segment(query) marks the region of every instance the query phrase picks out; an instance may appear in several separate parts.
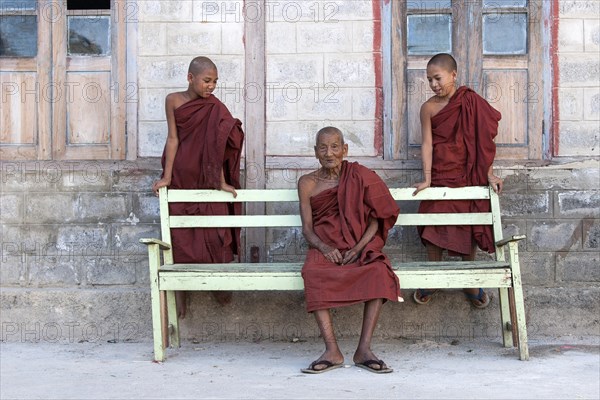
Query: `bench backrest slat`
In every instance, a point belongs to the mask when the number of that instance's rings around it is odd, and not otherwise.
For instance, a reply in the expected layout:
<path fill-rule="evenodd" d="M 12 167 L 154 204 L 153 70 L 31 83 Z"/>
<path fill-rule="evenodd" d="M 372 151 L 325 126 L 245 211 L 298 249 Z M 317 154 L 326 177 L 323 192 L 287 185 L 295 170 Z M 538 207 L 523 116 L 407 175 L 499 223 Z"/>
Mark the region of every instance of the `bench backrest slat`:
<path fill-rule="evenodd" d="M 201 216 L 171 216 L 169 224 L 171 228 L 205 228 L 228 227 L 301 227 L 301 220 L 299 215 L 244 215 L 242 216 L 211 216 L 209 219 Z M 492 213 L 466 213 L 461 215 L 453 214 L 400 214 L 395 225 L 401 226 L 436 225 L 491 225 L 493 221 Z"/>
<path fill-rule="evenodd" d="M 177 202 L 298 202 L 298 195 L 296 189 L 278 189 L 256 190 L 248 189 L 242 190 L 238 190 L 238 195 L 236 199 L 229 193 L 217 190 L 174 190 L 168 190 L 168 203 Z M 490 190 L 486 187 L 469 187 L 465 188 L 429 188 L 413 197 L 414 188 L 408 188 L 390 189 L 392 196 L 399 201 L 424 200 L 452 200 L 475 199 L 490 199 Z M 268 192 L 268 196 L 265 196 L 265 192 Z"/>

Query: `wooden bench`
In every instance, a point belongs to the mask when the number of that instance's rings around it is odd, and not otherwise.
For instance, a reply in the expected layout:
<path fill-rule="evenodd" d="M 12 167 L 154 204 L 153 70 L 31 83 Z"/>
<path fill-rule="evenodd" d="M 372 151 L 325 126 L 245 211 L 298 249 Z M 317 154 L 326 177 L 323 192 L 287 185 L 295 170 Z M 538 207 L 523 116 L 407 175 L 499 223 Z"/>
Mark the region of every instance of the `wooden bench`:
<path fill-rule="evenodd" d="M 281 262 L 277 263 L 183 264 L 173 264 L 170 228 L 211 227 L 274 228 L 301 227 L 300 215 L 192 216 L 170 216 L 168 204 L 175 202 L 226 202 L 259 203 L 276 202 L 283 203 L 298 202 L 297 190 L 239 190 L 236 200 L 229 193 L 213 190 L 169 190 L 162 188 L 159 194 L 162 239 L 140 239 L 148 247 L 149 257 L 155 361 L 164 361 L 166 345 L 179 346 L 179 327 L 176 310 L 174 291 L 303 291 L 301 272 L 302 263 Z M 400 280 L 402 289 L 434 288 L 447 289 L 472 288 L 499 288 L 501 327 L 504 347 L 511 347 L 516 342 L 521 360 L 528 360 L 526 323 L 517 242 L 526 237 L 521 235 L 503 239 L 499 200 L 494 191 L 488 187 L 469 187 L 465 188 L 428 188 L 413 197 L 413 188 L 389 189 L 402 208 L 402 202 L 420 200 L 436 200 L 483 199 L 491 202 L 491 212 L 466 214 L 400 214 L 396 226 L 434 225 L 492 225 L 496 243 L 496 252 L 494 258 L 485 261 L 393 262 L 393 267 Z"/>

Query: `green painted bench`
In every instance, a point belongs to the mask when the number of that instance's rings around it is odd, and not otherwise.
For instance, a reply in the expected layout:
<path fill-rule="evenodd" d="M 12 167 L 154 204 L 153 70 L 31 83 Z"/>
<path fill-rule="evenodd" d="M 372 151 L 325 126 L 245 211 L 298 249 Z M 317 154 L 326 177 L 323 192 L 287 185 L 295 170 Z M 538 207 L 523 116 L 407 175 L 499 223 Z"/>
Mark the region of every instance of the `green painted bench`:
<path fill-rule="evenodd" d="M 298 202 L 297 190 L 239 190 L 235 200 L 230 193 L 214 190 L 169 190 L 162 188 L 159 194 L 162 239 L 140 239 L 148 246 L 151 288 L 152 313 L 155 361 L 165 360 L 167 344 L 179 346 L 179 325 L 176 311 L 174 291 L 303 291 L 301 272 L 302 263 L 287 263 L 173 264 L 170 228 L 208 227 L 274 228 L 301 227 L 300 215 L 191 216 L 170 216 L 168 204 L 174 202 L 240 202 L 245 203 Z M 448 289 L 471 288 L 499 288 L 500 316 L 504 347 L 518 346 L 520 360 L 529 359 L 524 305 L 517 242 L 526 237 L 522 235 L 503 239 L 499 201 L 495 192 L 490 187 L 469 187 L 465 188 L 429 188 L 414 196 L 412 188 L 390 189 L 393 196 L 400 204 L 404 201 L 431 200 L 483 199 L 491 202 L 491 213 L 453 214 L 401 214 L 395 224 L 401 226 L 432 225 L 492 225 L 496 243 L 495 260 L 466 262 L 458 261 L 426 262 L 394 262 L 393 267 L 399 277 L 402 289 L 435 288 Z"/>

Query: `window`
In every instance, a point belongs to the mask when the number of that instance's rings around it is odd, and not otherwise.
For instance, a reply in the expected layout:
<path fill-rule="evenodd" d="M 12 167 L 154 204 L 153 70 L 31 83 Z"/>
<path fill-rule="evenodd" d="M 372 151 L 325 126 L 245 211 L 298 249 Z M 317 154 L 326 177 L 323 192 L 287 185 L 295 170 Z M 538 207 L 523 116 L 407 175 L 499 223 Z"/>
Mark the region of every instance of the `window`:
<path fill-rule="evenodd" d="M 433 94 L 429 88 L 425 73 L 426 63 L 432 55 L 442 52 L 450 52 L 458 61 L 458 84 L 469 86 L 485 98 L 502 113 L 497 142 L 497 159 L 542 159 L 543 113 L 542 86 L 541 0 L 410 0 L 405 2 L 392 2 L 383 10 L 390 15 L 391 32 L 389 41 L 391 70 L 389 76 L 389 85 L 385 124 L 385 159 L 420 159 L 420 146 L 421 138 L 419 112 L 421 104 Z"/>
<path fill-rule="evenodd" d="M 0 39 L 1 117 L 4 122 L 0 130 L 0 153 L 3 159 L 123 159 L 125 155 L 125 39 L 124 21 L 117 12 L 118 1 L 100 1 L 0 0 Z"/>

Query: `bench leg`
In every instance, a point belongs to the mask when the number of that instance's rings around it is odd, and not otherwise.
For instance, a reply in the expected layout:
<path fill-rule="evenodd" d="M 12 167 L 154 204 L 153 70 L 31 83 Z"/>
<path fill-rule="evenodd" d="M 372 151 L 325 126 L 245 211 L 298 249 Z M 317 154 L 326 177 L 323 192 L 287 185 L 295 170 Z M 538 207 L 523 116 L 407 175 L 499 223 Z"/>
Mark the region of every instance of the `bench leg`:
<path fill-rule="evenodd" d="M 154 351 L 154 361 L 164 361 L 165 357 L 165 350 L 163 334 L 163 329 L 161 307 L 161 296 L 159 291 L 153 283 L 151 293 L 153 333 Z"/>
<path fill-rule="evenodd" d="M 151 305 L 153 332 L 154 354 L 154 360 L 160 362 L 165 360 L 165 347 L 163 341 L 161 310 L 161 296 L 158 284 L 158 270 L 160 263 L 159 245 L 148 245 L 149 255 L 150 278 L 151 292 Z"/>
<path fill-rule="evenodd" d="M 176 306 L 175 291 L 166 291 L 167 301 L 168 326 L 169 336 L 169 342 L 171 347 L 180 347 L 180 332 L 179 328 L 177 311 Z"/>
<path fill-rule="evenodd" d="M 520 267 L 518 253 L 518 243 L 512 241 L 509 245 L 510 262 L 513 274 L 513 293 L 515 306 L 516 320 L 518 335 L 518 345 L 521 360 L 529 360 L 528 343 L 524 303 L 524 299 L 521 280 Z"/>
<path fill-rule="evenodd" d="M 499 303 L 501 314 L 502 333 L 503 343 L 504 347 L 513 347 L 514 345 L 512 331 L 513 331 L 511 319 L 510 306 L 508 288 L 499 288 Z"/>

